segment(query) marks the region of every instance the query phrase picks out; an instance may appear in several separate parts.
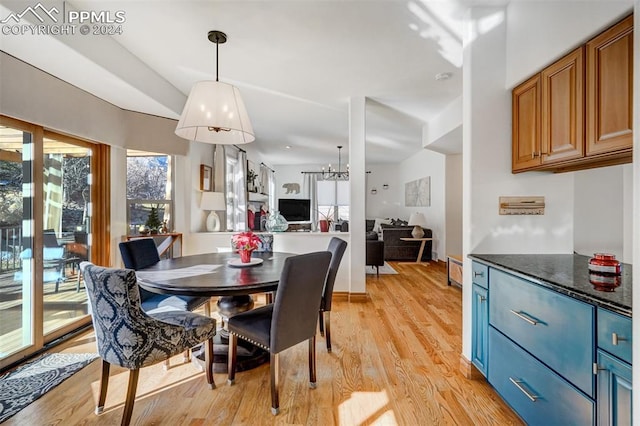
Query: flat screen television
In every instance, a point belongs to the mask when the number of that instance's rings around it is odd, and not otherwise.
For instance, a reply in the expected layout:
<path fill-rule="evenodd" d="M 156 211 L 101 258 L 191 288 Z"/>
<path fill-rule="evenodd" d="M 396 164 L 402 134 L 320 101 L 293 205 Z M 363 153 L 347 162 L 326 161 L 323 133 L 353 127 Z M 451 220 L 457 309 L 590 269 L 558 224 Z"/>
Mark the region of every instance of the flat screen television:
<path fill-rule="evenodd" d="M 289 222 L 308 222 L 311 220 L 310 209 L 310 199 L 290 199 L 280 198 L 278 202 L 278 209 L 281 215 Z"/>

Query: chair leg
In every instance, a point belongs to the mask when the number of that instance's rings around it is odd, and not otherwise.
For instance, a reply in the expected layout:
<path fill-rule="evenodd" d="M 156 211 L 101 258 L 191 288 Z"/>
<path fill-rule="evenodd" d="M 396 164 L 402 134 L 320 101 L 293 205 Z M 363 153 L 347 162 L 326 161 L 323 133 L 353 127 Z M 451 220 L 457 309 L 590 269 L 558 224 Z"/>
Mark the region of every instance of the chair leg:
<path fill-rule="evenodd" d="M 309 339 L 309 370 L 310 384 L 310 388 L 315 389 L 317 385 L 316 384 L 316 349 L 315 351 L 316 342 L 315 333 L 312 338 Z"/>
<path fill-rule="evenodd" d="M 229 338 L 228 345 L 229 349 L 228 356 L 228 376 L 227 383 L 230 385 L 234 384 L 235 380 L 236 361 L 237 347 L 237 341 L 238 337 L 233 333 L 229 333 Z"/>
<path fill-rule="evenodd" d="M 204 306 L 204 312 L 206 316 L 210 317 L 211 315 L 210 299 Z"/>
<path fill-rule="evenodd" d="M 78 268 L 77 279 L 76 291 L 80 293 L 81 279 L 82 274 L 81 274 L 79 269 Z"/>
<path fill-rule="evenodd" d="M 376 266 L 376 275 L 378 279 L 379 277 L 379 266 Z"/>
<path fill-rule="evenodd" d="M 213 376 L 213 370 L 212 366 L 213 360 L 213 340 L 214 339 L 210 338 L 205 341 L 205 375 L 210 388 L 211 389 L 215 389 L 216 387 Z"/>
<path fill-rule="evenodd" d="M 136 390 L 139 376 L 139 369 L 132 369 L 129 373 L 129 379 L 123 415 L 121 425 L 125 426 L 130 424 L 133 408 L 134 407 Z"/>
<path fill-rule="evenodd" d="M 324 337 L 325 333 L 324 332 L 324 314 L 323 316 L 324 311 L 320 310 L 319 313 L 319 327 L 320 335 Z"/>
<path fill-rule="evenodd" d="M 271 385 L 271 392 L 272 406 L 271 410 L 273 415 L 277 415 L 279 412 L 279 397 L 278 393 L 279 383 L 279 354 L 270 354 L 270 363 Z"/>
<path fill-rule="evenodd" d="M 98 415 L 103 413 L 107 393 L 110 367 L 110 363 L 102 359 L 102 366 L 100 392 L 99 391 L 98 403 L 96 407 L 95 414 Z"/>
<path fill-rule="evenodd" d="M 332 351 L 331 342 L 330 321 L 330 311 L 325 311 L 324 314 L 325 332 L 325 339 L 326 343 L 327 351 L 330 352 Z"/>
<path fill-rule="evenodd" d="M 272 304 L 273 302 L 273 297 L 274 293 L 272 292 L 268 292 L 266 293 L 265 294 L 265 303 L 268 304 Z"/>

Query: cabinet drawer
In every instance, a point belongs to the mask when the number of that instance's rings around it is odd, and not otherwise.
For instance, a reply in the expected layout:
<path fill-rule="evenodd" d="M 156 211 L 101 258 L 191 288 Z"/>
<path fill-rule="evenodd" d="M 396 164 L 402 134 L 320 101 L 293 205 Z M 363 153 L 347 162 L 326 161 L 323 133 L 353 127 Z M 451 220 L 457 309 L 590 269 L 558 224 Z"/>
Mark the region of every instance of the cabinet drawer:
<path fill-rule="evenodd" d="M 503 398 L 518 414 L 528 425 L 594 425 L 595 403 L 577 390 L 571 385 L 493 328 L 489 326 L 489 381 Z"/>
<path fill-rule="evenodd" d="M 489 268 L 485 265 L 477 262 L 472 262 L 472 279 L 473 283 L 481 286 L 486 289 L 488 288 L 488 279 L 489 271 L 488 273 Z"/>
<path fill-rule="evenodd" d="M 599 347 L 614 355 L 630 364 L 632 363 L 632 319 L 601 308 L 597 309 L 597 343 Z"/>
<path fill-rule="evenodd" d="M 595 354 L 595 334 L 594 330 L 595 310 L 593 306 L 576 300 L 498 270 L 491 269 L 489 314 L 490 324 L 590 396 L 594 396 L 595 381 L 592 370 Z"/>

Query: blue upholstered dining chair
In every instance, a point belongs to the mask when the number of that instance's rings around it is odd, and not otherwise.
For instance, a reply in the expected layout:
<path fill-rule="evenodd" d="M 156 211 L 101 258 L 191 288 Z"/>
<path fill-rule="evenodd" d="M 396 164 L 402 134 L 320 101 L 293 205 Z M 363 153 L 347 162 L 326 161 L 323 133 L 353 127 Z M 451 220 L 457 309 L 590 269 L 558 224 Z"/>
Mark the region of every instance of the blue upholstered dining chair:
<path fill-rule="evenodd" d="M 337 237 L 332 237 L 328 246 L 328 250 L 332 255 L 326 280 L 324 287 L 319 314 L 319 322 L 320 334 L 325 337 L 327 351 L 331 353 L 330 314 L 332 303 L 332 298 L 335 281 L 339 267 L 347 246 L 347 242 Z"/>
<path fill-rule="evenodd" d="M 132 414 L 140 368 L 158 363 L 205 341 L 205 375 L 211 389 L 215 388 L 211 364 L 213 356 L 213 343 L 212 339 L 216 332 L 216 321 L 212 318 L 187 311 L 169 310 L 148 314 L 142 309 L 135 271 L 100 267 L 87 262 L 82 262 L 81 266 L 90 305 L 98 352 L 102 359 L 101 383 L 96 414 L 102 413 L 105 403 L 108 385 L 110 365 L 114 364 L 129 369 L 129 380 L 122 421 L 122 425 L 128 425 Z"/>
<path fill-rule="evenodd" d="M 241 338 L 262 348 L 270 353 L 272 414 L 278 414 L 279 410 L 278 384 L 279 380 L 279 353 L 305 340 L 309 341 L 309 365 L 310 387 L 315 389 L 316 381 L 315 339 L 317 319 L 323 289 L 331 258 L 331 252 L 316 252 L 287 258 L 282 271 L 274 303 L 232 316 L 228 319 L 229 341 L 228 383 L 233 384 L 235 379 L 237 339 Z"/>

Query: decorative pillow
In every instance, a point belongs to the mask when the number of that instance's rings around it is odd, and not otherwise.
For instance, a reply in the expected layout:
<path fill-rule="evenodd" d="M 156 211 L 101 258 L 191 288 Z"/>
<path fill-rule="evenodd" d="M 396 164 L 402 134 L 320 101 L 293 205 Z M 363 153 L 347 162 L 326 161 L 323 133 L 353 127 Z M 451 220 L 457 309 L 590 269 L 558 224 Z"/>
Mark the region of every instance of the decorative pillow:
<path fill-rule="evenodd" d="M 381 227 L 380 225 L 384 223 L 385 224 L 390 224 L 392 220 L 388 219 L 384 219 L 376 218 L 374 223 L 373 232 L 380 233 L 381 231 Z"/>

